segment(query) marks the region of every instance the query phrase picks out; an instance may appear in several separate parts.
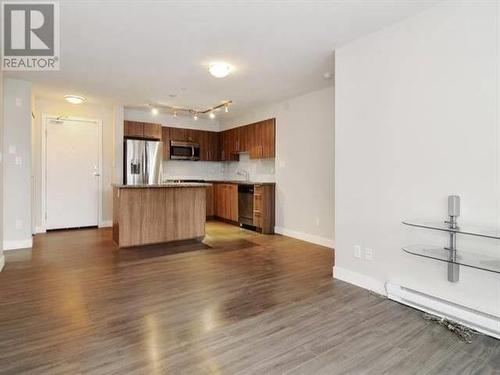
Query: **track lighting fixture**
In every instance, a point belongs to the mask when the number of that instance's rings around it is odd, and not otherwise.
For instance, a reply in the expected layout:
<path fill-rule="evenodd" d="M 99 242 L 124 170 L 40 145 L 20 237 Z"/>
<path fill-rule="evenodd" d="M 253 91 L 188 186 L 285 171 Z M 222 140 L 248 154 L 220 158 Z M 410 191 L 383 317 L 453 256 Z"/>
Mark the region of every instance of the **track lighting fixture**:
<path fill-rule="evenodd" d="M 161 109 L 162 110 L 167 113 L 170 112 L 175 119 L 178 114 L 192 116 L 194 120 L 198 119 L 199 115 L 208 115 L 209 119 L 213 119 L 216 117 L 215 112 L 224 108 L 224 112 L 227 113 L 230 111 L 231 100 L 225 101 L 218 105 L 201 110 L 199 109 L 185 108 L 169 106 L 167 105 L 149 104 L 153 115 L 157 115 Z"/>

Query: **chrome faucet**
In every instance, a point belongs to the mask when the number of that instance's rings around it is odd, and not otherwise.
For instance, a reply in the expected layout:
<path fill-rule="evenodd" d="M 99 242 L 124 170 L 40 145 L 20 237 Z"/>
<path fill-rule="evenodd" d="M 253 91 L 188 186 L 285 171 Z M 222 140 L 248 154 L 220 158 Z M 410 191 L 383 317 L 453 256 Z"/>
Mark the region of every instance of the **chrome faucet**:
<path fill-rule="evenodd" d="M 249 181 L 249 172 L 243 169 L 241 169 L 236 172 L 237 176 L 238 175 L 244 176 L 245 177 L 245 181 Z"/>

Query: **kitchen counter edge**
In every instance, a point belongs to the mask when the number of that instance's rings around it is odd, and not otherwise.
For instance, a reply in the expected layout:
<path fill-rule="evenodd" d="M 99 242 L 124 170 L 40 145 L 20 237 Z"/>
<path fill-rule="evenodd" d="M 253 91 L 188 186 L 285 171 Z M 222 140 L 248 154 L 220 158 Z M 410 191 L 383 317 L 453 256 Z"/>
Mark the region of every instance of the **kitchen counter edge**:
<path fill-rule="evenodd" d="M 137 185 L 112 184 L 113 187 L 118 188 L 173 188 L 192 187 L 190 188 L 197 187 L 209 187 L 213 185 L 210 183 L 161 183 L 163 184 Z"/>

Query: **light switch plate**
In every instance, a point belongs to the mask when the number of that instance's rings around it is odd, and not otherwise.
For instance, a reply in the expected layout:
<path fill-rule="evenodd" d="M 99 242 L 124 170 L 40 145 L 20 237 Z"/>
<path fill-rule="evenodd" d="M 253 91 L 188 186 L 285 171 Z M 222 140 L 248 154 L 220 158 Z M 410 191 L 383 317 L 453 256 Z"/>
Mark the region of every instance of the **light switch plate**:
<path fill-rule="evenodd" d="M 354 257 L 359 258 L 361 258 L 361 246 L 359 245 L 354 245 Z"/>

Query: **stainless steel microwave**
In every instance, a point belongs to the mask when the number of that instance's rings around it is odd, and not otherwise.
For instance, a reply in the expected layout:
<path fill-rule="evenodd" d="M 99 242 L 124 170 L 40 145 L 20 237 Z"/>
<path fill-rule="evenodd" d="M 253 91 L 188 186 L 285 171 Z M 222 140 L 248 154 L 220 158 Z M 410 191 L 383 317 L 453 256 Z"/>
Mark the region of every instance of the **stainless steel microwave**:
<path fill-rule="evenodd" d="M 200 147 L 198 143 L 177 141 L 170 141 L 170 159 L 175 160 L 200 160 Z"/>

